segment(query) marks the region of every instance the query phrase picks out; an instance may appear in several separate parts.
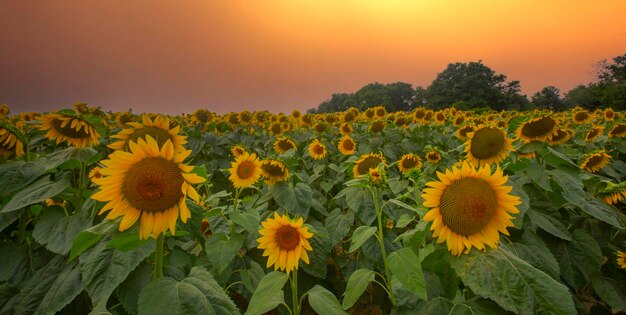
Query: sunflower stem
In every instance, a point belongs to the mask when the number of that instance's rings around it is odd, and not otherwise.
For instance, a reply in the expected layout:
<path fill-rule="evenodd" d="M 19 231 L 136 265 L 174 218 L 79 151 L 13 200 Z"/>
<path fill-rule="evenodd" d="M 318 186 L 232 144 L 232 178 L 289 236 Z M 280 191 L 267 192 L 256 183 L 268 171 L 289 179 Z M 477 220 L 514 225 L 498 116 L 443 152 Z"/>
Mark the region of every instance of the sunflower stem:
<path fill-rule="evenodd" d="M 385 270 L 385 277 L 384 281 L 387 286 L 387 292 L 393 307 L 396 308 L 396 302 L 394 294 L 391 285 L 391 277 L 387 261 L 387 256 L 385 248 L 383 232 L 382 217 L 382 210 L 379 206 L 378 202 L 377 189 L 376 187 L 372 187 L 371 190 L 376 212 L 378 224 L 378 239 L 380 244 L 382 257 Z"/>
<path fill-rule="evenodd" d="M 30 210 L 30 206 L 29 206 L 24 210 L 23 210 L 20 216 L 19 222 L 18 239 L 18 244 L 21 245 L 25 242 L 26 227 L 28 223 L 28 214 Z M 24 161 L 28 163 L 30 161 L 29 150 L 29 144 L 25 142 L 25 150 Z"/>
<path fill-rule="evenodd" d="M 235 196 L 233 202 L 233 212 L 237 212 L 239 201 L 240 188 L 236 188 L 235 191 Z M 235 223 L 231 218 L 230 223 L 230 237 L 233 237 L 235 234 Z"/>
<path fill-rule="evenodd" d="M 82 209 L 83 199 L 83 195 L 85 187 L 86 166 L 86 162 L 82 161 L 81 162 L 80 171 L 79 175 L 78 186 L 78 194 L 76 202 L 76 207 L 77 207 L 76 211 L 80 211 Z"/>
<path fill-rule="evenodd" d="M 165 238 L 164 233 L 162 233 L 158 236 L 157 240 L 155 254 L 154 278 L 154 281 L 163 277 L 163 262 L 164 246 L 164 242 Z"/>
<path fill-rule="evenodd" d="M 291 284 L 292 294 L 292 301 L 293 315 L 299 315 L 300 311 L 299 299 L 298 298 L 297 277 L 297 269 L 294 269 L 293 272 L 290 283 Z"/>

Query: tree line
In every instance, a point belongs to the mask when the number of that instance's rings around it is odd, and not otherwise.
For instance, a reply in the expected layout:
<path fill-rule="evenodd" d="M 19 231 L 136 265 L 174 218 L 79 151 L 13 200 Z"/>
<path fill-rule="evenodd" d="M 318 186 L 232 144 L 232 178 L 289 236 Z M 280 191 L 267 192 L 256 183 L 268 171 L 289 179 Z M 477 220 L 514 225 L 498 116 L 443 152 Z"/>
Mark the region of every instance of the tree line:
<path fill-rule="evenodd" d="M 587 84 L 580 84 L 564 94 L 555 86 L 547 86 L 529 98 L 521 93 L 520 82 L 516 80 L 509 81 L 506 75 L 497 73 L 480 61 L 464 63 L 452 63 L 434 79 L 428 87 L 416 86 L 414 89 L 410 83 L 398 82 L 388 84 L 370 83 L 353 93 L 340 93 L 332 94 L 331 98 L 323 102 L 316 108 L 307 110 L 311 113 L 322 113 L 344 111 L 353 106 L 361 110 L 375 106 L 384 105 L 388 111 L 410 111 L 419 106 L 436 110 L 449 107 L 460 109 L 490 108 L 496 110 L 528 110 L 536 108 L 545 108 L 560 111 L 576 106 L 580 106 L 591 109 L 611 107 L 617 110 L 626 110 L 626 53 L 609 61 L 605 59 L 595 65 L 595 81 Z"/>

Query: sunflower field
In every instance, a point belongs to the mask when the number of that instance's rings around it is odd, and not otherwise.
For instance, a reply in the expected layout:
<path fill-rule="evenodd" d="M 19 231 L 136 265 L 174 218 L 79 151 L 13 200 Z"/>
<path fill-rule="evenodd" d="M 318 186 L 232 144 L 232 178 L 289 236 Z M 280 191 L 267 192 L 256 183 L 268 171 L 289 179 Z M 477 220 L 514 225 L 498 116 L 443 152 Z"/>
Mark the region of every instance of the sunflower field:
<path fill-rule="evenodd" d="M 609 109 L 592 111 L 577 107 L 568 111 L 507 112 L 415 109 L 411 112 L 387 112 L 383 106 L 328 114 L 243 112 L 220 115 L 201 109 L 187 115 L 112 113 L 79 102 L 72 108 L 52 112 L 11 114 L 8 106 L 0 106 L 0 314 L 563 314 L 615 314 L 626 311 L 626 205 L 626 114 Z"/>

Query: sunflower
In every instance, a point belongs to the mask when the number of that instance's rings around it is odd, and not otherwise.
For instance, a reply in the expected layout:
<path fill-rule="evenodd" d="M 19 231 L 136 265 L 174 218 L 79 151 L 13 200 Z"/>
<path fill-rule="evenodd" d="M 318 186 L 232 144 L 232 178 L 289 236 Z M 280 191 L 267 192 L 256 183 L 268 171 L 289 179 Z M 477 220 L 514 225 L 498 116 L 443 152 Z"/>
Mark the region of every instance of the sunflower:
<path fill-rule="evenodd" d="M 75 102 L 73 106 L 76 113 L 82 114 L 86 114 L 89 113 L 90 110 L 86 103 L 82 102 Z"/>
<path fill-rule="evenodd" d="M 424 118 L 426 114 L 426 109 L 419 107 L 414 110 L 413 114 L 416 121 L 417 122 L 424 122 Z"/>
<path fill-rule="evenodd" d="M 302 115 L 300 111 L 296 109 L 292 111 L 291 116 L 296 119 L 299 119 Z"/>
<path fill-rule="evenodd" d="M 120 150 L 129 151 L 129 144 L 131 141 L 136 142 L 140 138 L 144 138 L 148 135 L 155 139 L 160 148 L 168 140 L 172 142 L 176 151 L 181 151 L 185 150 L 184 145 L 187 143 L 186 136 L 180 135 L 180 126 L 170 127 L 172 123 L 169 118 L 159 115 L 155 116 L 153 119 L 146 115 L 142 115 L 142 123 L 129 122 L 125 125 L 131 127 L 122 130 L 117 134 L 110 137 L 117 140 L 108 145 L 108 147 L 114 150 Z"/>
<path fill-rule="evenodd" d="M 444 112 L 438 111 L 435 115 L 435 122 L 437 125 L 441 125 L 445 123 L 447 119 L 447 118 Z"/>
<path fill-rule="evenodd" d="M 465 116 L 461 114 L 457 116 L 456 116 L 453 122 L 453 125 L 456 127 L 458 127 L 462 125 L 465 121 Z"/>
<path fill-rule="evenodd" d="M 261 168 L 260 166 L 262 176 L 265 178 L 266 183 L 272 185 L 278 182 L 287 180 L 289 177 L 289 172 L 286 166 L 283 162 L 276 160 L 270 159 L 265 160 L 261 161 Z"/>
<path fill-rule="evenodd" d="M 542 142 L 548 140 L 552 135 L 556 133 L 557 121 L 549 115 L 545 115 L 534 119 L 529 120 L 522 124 L 518 129 L 517 134 L 518 138 L 522 139 L 526 142 L 536 141 L 540 141 Z"/>
<path fill-rule="evenodd" d="M 194 111 L 192 115 L 191 122 L 193 124 L 205 124 L 211 121 L 212 117 L 212 115 L 208 110 L 204 109 L 199 109 L 195 111 Z"/>
<path fill-rule="evenodd" d="M 508 235 L 507 227 L 513 227 L 510 214 L 514 214 L 519 212 L 516 206 L 521 203 L 520 198 L 509 194 L 512 188 L 511 186 L 505 186 L 509 176 L 504 176 L 499 166 L 493 174 L 489 165 L 477 169 L 464 161 L 461 168 L 454 167 L 444 173 L 438 172 L 439 181 L 433 181 L 426 183 L 427 188 L 423 190 L 424 205 L 430 209 L 423 219 L 432 222 L 433 237 L 437 237 L 437 244 L 446 241 L 448 249 L 453 255 L 459 255 L 464 252 L 468 254 L 473 246 L 484 251 L 486 245 L 496 249 L 499 241 L 499 232 Z"/>
<path fill-rule="evenodd" d="M 340 126 L 339 130 L 342 135 L 348 135 L 352 133 L 353 131 L 353 129 L 352 124 L 348 123 L 344 123 Z"/>
<path fill-rule="evenodd" d="M 243 111 L 238 114 L 238 119 L 242 125 L 248 124 L 252 122 L 253 116 L 249 111 L 245 110 L 246 111 Z"/>
<path fill-rule="evenodd" d="M 316 133 L 321 133 L 325 132 L 328 128 L 328 125 L 325 123 L 321 122 L 316 124 L 315 123 L 314 130 Z"/>
<path fill-rule="evenodd" d="M 609 132 L 608 138 L 622 137 L 626 136 L 626 124 L 624 123 L 617 123 Z"/>
<path fill-rule="evenodd" d="M 345 112 L 342 118 L 343 122 L 345 123 L 349 123 L 355 121 L 358 114 L 358 111 L 355 115 L 355 113 L 351 111 L 346 111 L 348 112 Z"/>
<path fill-rule="evenodd" d="M 354 178 L 362 175 L 369 174 L 369 169 L 377 168 L 380 163 L 385 163 L 385 159 L 381 153 L 370 153 L 361 156 L 355 163 L 353 170 Z"/>
<path fill-rule="evenodd" d="M 609 183 L 607 187 L 603 189 L 598 192 L 597 197 L 601 198 L 604 202 L 610 205 L 616 204 L 621 201 L 626 197 L 626 182 L 618 184 Z"/>
<path fill-rule="evenodd" d="M 507 138 L 505 132 L 497 127 L 483 126 L 478 126 L 476 131 L 468 133 L 469 140 L 465 143 L 466 160 L 476 166 L 481 166 L 486 164 L 499 163 L 507 157 L 510 150 L 512 150 L 511 140 Z"/>
<path fill-rule="evenodd" d="M 297 149 L 296 142 L 293 140 L 289 138 L 285 137 L 279 137 L 274 143 L 274 150 L 280 154 L 283 154 L 287 152 L 287 151 L 291 149 L 295 150 Z"/>
<path fill-rule="evenodd" d="M 619 267 L 625 270 L 626 270 L 626 252 L 621 251 L 617 251 L 616 254 L 617 258 L 616 261 Z"/>
<path fill-rule="evenodd" d="M 427 152 L 425 156 L 428 163 L 435 164 L 439 162 L 442 158 L 442 156 L 440 152 L 436 150 L 431 150 Z"/>
<path fill-rule="evenodd" d="M 238 157 L 247 152 L 241 145 L 236 145 L 231 148 L 231 153 L 232 153 L 234 157 Z"/>
<path fill-rule="evenodd" d="M 327 150 L 324 144 L 323 144 L 317 139 L 316 139 L 308 146 L 308 151 L 310 155 L 313 159 L 317 160 L 321 159 L 325 157 L 327 153 Z"/>
<path fill-rule="evenodd" d="M 385 121 L 381 120 L 377 120 L 377 121 L 372 122 L 368 130 L 373 133 L 377 133 L 383 130 L 386 124 Z"/>
<path fill-rule="evenodd" d="M 274 218 L 269 218 L 262 222 L 263 228 L 258 231 L 261 237 L 257 239 L 259 249 L 264 249 L 263 256 L 268 256 L 267 269 L 273 265 L 275 270 L 284 270 L 288 273 L 298 269 L 299 259 L 309 265 L 309 257 L 307 251 L 312 251 L 312 248 L 308 240 L 314 235 L 308 231 L 308 227 L 303 226 L 303 219 L 291 220 L 285 215 L 281 216 L 276 212 L 274 212 Z"/>
<path fill-rule="evenodd" d="M 134 115 L 128 112 L 121 112 L 123 113 L 118 113 L 115 117 L 116 122 L 121 126 L 123 127 L 128 123 L 134 121 L 135 117 Z"/>
<path fill-rule="evenodd" d="M 586 171 L 593 173 L 597 172 L 603 168 L 609 163 L 611 156 L 607 154 L 603 150 L 598 152 L 587 155 L 581 164 L 579 169 L 583 169 Z"/>
<path fill-rule="evenodd" d="M 71 145 L 78 148 L 91 146 L 99 144 L 99 135 L 95 127 L 85 120 L 72 116 L 51 113 L 39 116 L 40 124 L 38 127 L 40 130 L 47 131 L 46 137 L 51 140 L 55 140 L 57 144 L 66 141 Z"/>
<path fill-rule="evenodd" d="M 258 181 L 261 175 L 261 163 L 255 153 L 245 153 L 235 158 L 235 162 L 231 162 L 231 167 L 229 170 L 230 174 L 229 179 L 232 183 L 234 187 L 238 189 L 243 188 L 249 187 Z"/>
<path fill-rule="evenodd" d="M 94 179 L 98 179 L 102 177 L 103 176 L 101 172 L 101 168 L 99 166 L 95 166 L 89 173 L 88 175 L 89 179 L 93 181 Z"/>
<path fill-rule="evenodd" d="M 586 133 L 585 140 L 587 142 L 592 142 L 594 141 L 603 134 L 604 130 L 604 127 L 602 126 L 594 126 Z"/>
<path fill-rule="evenodd" d="M 385 182 L 385 178 L 384 167 L 383 169 L 375 168 L 370 168 L 368 174 L 369 172 L 369 178 L 372 185 L 376 186 L 380 185 Z"/>
<path fill-rule="evenodd" d="M 604 114 L 605 119 L 610 121 L 614 120 L 616 115 L 613 109 L 609 108 L 608 108 L 604 111 L 603 115 Z"/>
<path fill-rule="evenodd" d="M 24 145 L 20 135 L 17 130 L 10 126 L 6 125 L 0 125 L 0 157 L 7 159 L 13 154 L 18 158 L 24 156 Z"/>
<path fill-rule="evenodd" d="M 356 149 L 356 144 L 354 140 L 348 135 L 344 135 L 340 140 L 338 146 L 339 151 L 344 155 L 351 155 L 355 153 Z"/>
<path fill-rule="evenodd" d="M 537 153 L 533 152 L 522 153 L 518 151 L 517 154 L 517 159 L 530 159 L 535 158 L 536 154 Z"/>
<path fill-rule="evenodd" d="M 119 230 L 123 231 L 130 228 L 139 218 L 140 222 L 139 233 L 141 239 L 146 239 L 152 234 L 155 238 L 169 228 L 170 232 L 174 234 L 178 215 L 184 224 L 191 215 L 186 203 L 187 195 L 198 203 L 199 195 L 191 184 L 204 183 L 205 179 L 191 172 L 194 168 L 181 162 L 192 152 L 188 150 L 176 152 L 171 141 L 167 141 L 160 149 L 155 139 L 148 134 L 145 139 L 141 138 L 136 142 L 130 141 L 130 151 L 116 151 L 109 155 L 108 159 L 101 162 L 105 167 L 100 172 L 103 176 L 98 179 L 93 179 L 94 183 L 100 186 L 100 190 L 91 197 L 95 200 L 108 203 L 100 210 L 99 214 L 110 211 L 106 219 L 113 220 L 120 216 L 124 216 L 119 225 Z"/>
<path fill-rule="evenodd" d="M 456 133 L 456 136 L 461 140 L 465 141 L 469 139 L 468 134 L 474 131 L 475 129 L 473 125 L 469 124 L 463 127 L 458 129 Z"/>
<path fill-rule="evenodd" d="M 566 129 L 558 128 L 556 133 L 548 140 L 548 143 L 552 145 L 556 145 L 564 143 L 568 141 L 571 137 L 571 131 L 570 129 Z"/>
<path fill-rule="evenodd" d="M 10 114 L 10 109 L 8 105 L 6 104 L 0 104 L 0 118 L 2 118 Z"/>
<path fill-rule="evenodd" d="M 588 122 L 592 119 L 592 115 L 586 110 L 579 110 L 575 112 L 574 112 L 572 116 L 573 120 L 578 124 L 580 124 Z"/>
<path fill-rule="evenodd" d="M 417 155 L 416 154 L 408 153 L 409 154 L 404 154 L 401 158 L 398 163 L 398 167 L 401 173 L 406 175 L 407 174 L 412 170 L 416 168 L 419 169 L 422 167 L 422 162 L 421 158 Z"/>

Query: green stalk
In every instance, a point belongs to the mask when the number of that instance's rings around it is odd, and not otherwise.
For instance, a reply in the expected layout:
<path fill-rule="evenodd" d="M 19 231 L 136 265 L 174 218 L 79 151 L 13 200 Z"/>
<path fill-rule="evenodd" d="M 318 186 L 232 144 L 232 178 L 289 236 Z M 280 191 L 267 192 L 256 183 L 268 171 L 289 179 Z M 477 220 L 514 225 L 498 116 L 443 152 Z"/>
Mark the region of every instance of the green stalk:
<path fill-rule="evenodd" d="M 164 233 L 161 233 L 158 237 L 157 239 L 155 255 L 154 277 L 154 281 L 163 277 L 163 262 L 164 246 L 164 242 L 165 238 Z"/>
<path fill-rule="evenodd" d="M 300 311 L 299 299 L 298 298 L 297 277 L 297 270 L 293 269 L 293 275 L 290 282 L 292 291 L 292 299 L 293 315 L 299 315 Z"/>
<path fill-rule="evenodd" d="M 384 266 L 385 270 L 386 279 L 384 279 L 387 286 L 387 291 L 392 304 L 395 309 L 396 305 L 396 302 L 391 285 L 391 277 L 387 261 L 387 256 L 385 248 L 383 232 L 382 219 L 382 211 L 379 207 L 377 195 L 377 188 L 373 187 L 371 190 L 373 198 L 377 217 L 378 225 L 378 239 L 380 244 L 383 261 Z"/>
<path fill-rule="evenodd" d="M 30 206 L 29 206 L 24 210 L 23 210 L 20 216 L 19 222 L 18 239 L 18 244 L 20 245 L 24 244 L 26 231 L 26 226 L 28 222 L 28 215 L 30 211 Z M 30 161 L 29 154 L 29 144 L 25 142 L 24 148 L 25 146 L 25 152 L 24 159 L 25 163 Z"/>
<path fill-rule="evenodd" d="M 235 191 L 235 195 L 233 203 L 233 211 L 236 212 L 237 212 L 238 208 L 239 200 L 240 189 L 236 187 Z M 231 218 L 230 223 L 230 237 L 233 237 L 235 233 L 235 223 L 234 223 Z"/>
<path fill-rule="evenodd" d="M 83 199 L 83 195 L 86 184 L 85 182 L 86 182 L 85 178 L 87 174 L 86 169 L 87 167 L 86 162 L 82 161 L 81 163 L 79 176 L 78 185 L 78 194 L 77 198 L 76 203 L 77 206 L 76 211 L 80 211 L 82 209 Z"/>

